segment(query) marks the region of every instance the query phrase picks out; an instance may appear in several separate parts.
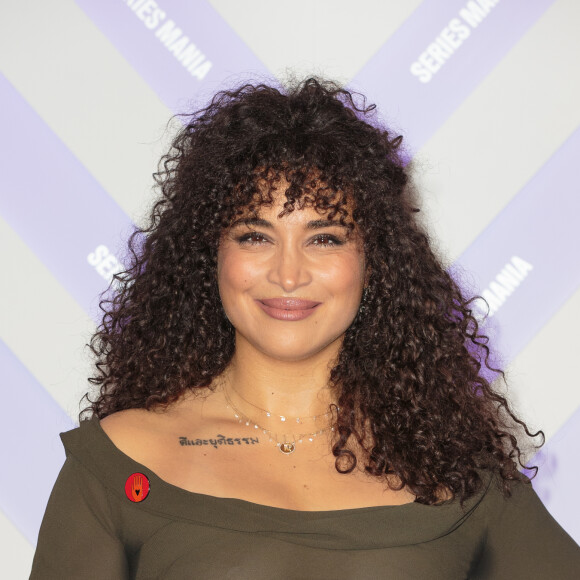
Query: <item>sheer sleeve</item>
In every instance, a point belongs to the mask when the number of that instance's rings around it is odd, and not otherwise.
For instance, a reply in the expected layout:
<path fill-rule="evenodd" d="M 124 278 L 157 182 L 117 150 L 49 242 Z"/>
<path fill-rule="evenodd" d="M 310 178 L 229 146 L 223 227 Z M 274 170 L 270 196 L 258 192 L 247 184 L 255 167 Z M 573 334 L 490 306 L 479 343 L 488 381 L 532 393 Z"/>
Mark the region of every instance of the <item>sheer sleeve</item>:
<path fill-rule="evenodd" d="M 487 535 L 484 549 L 475 571 L 469 577 L 475 580 L 491 579 L 496 580 L 510 579 L 543 580 L 550 578 L 561 580 L 575 580 L 580 578 L 580 548 L 548 512 L 530 484 L 514 484 L 513 497 L 505 498 L 498 493 L 490 509 Z"/>
<path fill-rule="evenodd" d="M 40 530 L 30 578 L 32 580 L 102 579 L 113 580 L 129 578 L 129 568 L 122 543 L 116 536 L 106 491 L 102 484 L 76 460 L 69 455 L 61 470 L 49 499 Z"/>

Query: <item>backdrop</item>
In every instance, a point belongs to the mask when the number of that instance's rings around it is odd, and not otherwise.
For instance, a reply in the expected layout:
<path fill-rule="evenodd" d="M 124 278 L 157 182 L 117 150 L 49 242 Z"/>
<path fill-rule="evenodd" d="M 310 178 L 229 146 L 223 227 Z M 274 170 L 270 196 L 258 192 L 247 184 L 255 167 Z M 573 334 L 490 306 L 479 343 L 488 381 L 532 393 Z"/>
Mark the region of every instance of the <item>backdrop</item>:
<path fill-rule="evenodd" d="M 248 79 L 267 80 L 317 74 L 338 80 L 377 103 L 382 121 L 404 135 L 421 196 L 421 207 L 439 253 L 467 290 L 484 295 L 491 308 L 485 325 L 494 340 L 496 357 L 507 370 L 510 397 L 531 427 L 544 429 L 548 443 L 536 459 L 541 472 L 533 484 L 548 508 L 573 537 L 580 542 L 580 513 L 575 484 L 580 476 L 575 445 L 580 437 L 580 402 L 576 329 L 580 321 L 580 263 L 578 256 L 579 181 L 576 176 L 580 147 L 579 3 L 574 0 L 360 0 L 355 4 L 340 0 L 245 1 L 233 0 L 21 0 L 3 3 L 0 24 L 0 195 L 0 247 L 3 282 L 0 286 L 0 353 L 2 401 L 0 408 L 0 494 L 1 578 L 27 578 L 43 510 L 65 455 L 57 433 L 74 427 L 91 365 L 85 346 L 98 317 L 98 295 L 122 264 L 124 239 L 152 204 L 152 173 L 172 134 L 171 115 L 204 105 L 214 92 Z"/>

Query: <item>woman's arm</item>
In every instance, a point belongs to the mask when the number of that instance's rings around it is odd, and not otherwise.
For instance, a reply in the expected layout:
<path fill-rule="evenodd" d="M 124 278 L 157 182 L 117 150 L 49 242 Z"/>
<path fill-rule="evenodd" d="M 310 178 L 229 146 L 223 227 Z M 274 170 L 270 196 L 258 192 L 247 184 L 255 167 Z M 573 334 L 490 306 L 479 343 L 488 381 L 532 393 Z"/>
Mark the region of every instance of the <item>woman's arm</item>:
<path fill-rule="evenodd" d="M 73 458 L 69 456 L 64 463 L 51 494 L 41 526 L 30 578 L 32 580 L 102 579 L 117 580 L 129 578 L 129 568 L 123 545 L 116 536 L 106 491 L 99 481 Z"/>

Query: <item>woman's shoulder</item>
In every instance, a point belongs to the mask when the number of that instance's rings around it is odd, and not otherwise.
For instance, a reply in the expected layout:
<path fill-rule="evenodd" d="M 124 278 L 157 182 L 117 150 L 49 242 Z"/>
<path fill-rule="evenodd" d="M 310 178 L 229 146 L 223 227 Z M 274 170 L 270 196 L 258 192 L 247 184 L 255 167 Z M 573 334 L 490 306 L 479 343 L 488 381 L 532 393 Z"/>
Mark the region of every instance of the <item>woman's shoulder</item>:
<path fill-rule="evenodd" d="M 163 423 L 150 412 L 144 409 L 130 409 L 116 412 L 101 419 L 96 415 L 81 420 L 78 427 L 60 434 L 67 458 L 88 468 L 94 471 L 99 471 L 101 467 L 116 459 L 122 461 L 128 458 L 142 463 L 147 461 L 156 448 L 156 441 L 159 441 Z"/>
<path fill-rule="evenodd" d="M 124 452 L 131 447 L 131 442 L 141 434 L 146 432 L 147 428 L 144 424 L 147 420 L 145 415 L 137 410 L 127 410 L 118 412 L 101 419 L 96 415 L 81 420 L 79 426 L 68 431 L 60 433 L 60 435 L 67 457 L 71 456 L 76 459 L 81 459 L 96 454 L 101 455 L 107 453 L 115 452 L 115 448 Z"/>
<path fill-rule="evenodd" d="M 128 409 L 111 414 L 99 421 L 99 426 L 110 442 L 121 452 L 135 461 L 148 466 L 162 466 L 168 458 L 168 450 L 172 448 L 171 444 L 176 437 L 175 432 L 179 424 L 179 416 L 171 409 L 149 411 L 145 409 Z"/>
<path fill-rule="evenodd" d="M 490 530 L 496 531 L 507 527 L 518 526 L 524 522 L 545 517 L 548 513 L 540 498 L 532 486 L 532 482 L 526 475 L 521 474 L 513 479 L 506 480 L 496 472 L 485 471 L 481 472 L 481 485 L 479 491 L 475 494 L 476 501 L 485 515 L 485 519 Z"/>
<path fill-rule="evenodd" d="M 113 442 L 119 447 L 142 447 L 147 441 L 162 438 L 175 431 L 175 429 L 191 421 L 200 419 L 199 407 L 202 400 L 192 394 L 186 393 L 175 402 L 167 406 L 159 406 L 150 410 L 143 408 L 133 408 L 117 411 L 99 420 L 100 427 Z"/>
<path fill-rule="evenodd" d="M 118 449 L 131 456 L 133 450 L 142 448 L 144 444 L 151 436 L 151 432 L 155 430 L 156 425 L 151 416 L 151 412 L 144 409 L 127 409 L 116 412 L 98 420 L 101 429 Z"/>

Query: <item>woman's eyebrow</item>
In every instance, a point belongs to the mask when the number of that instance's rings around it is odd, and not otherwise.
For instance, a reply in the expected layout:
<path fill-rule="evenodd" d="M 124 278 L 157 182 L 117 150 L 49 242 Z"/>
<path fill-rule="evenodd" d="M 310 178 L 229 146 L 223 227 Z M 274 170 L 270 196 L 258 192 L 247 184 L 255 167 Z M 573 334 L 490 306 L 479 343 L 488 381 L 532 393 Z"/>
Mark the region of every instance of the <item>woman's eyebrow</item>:
<path fill-rule="evenodd" d="M 328 227 L 337 226 L 348 230 L 349 229 L 347 225 L 334 220 L 315 220 L 309 221 L 306 225 L 306 229 L 318 229 Z"/>
<path fill-rule="evenodd" d="M 244 225 L 262 227 L 271 229 L 274 227 L 272 223 L 262 218 L 248 217 L 244 218 L 241 218 L 235 221 L 231 226 L 232 228 L 239 225 Z M 340 222 L 331 220 L 324 220 L 314 220 L 310 221 L 305 224 L 305 229 L 318 229 L 328 227 L 337 226 L 345 229 L 349 229 L 347 225 L 341 224 Z"/>
<path fill-rule="evenodd" d="M 233 222 L 230 227 L 232 228 L 239 225 L 257 226 L 261 227 L 272 228 L 272 224 L 268 221 L 260 218 L 245 217 L 247 218 L 241 218 Z"/>

